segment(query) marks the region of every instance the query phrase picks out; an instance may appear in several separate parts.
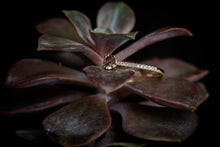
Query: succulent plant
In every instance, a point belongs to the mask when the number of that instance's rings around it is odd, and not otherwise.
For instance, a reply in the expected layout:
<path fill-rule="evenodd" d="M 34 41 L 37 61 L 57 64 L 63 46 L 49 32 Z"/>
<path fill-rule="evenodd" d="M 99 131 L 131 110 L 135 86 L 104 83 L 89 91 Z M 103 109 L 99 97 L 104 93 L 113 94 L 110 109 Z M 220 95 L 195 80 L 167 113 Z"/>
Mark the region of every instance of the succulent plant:
<path fill-rule="evenodd" d="M 204 84 L 197 81 L 208 74 L 208 70 L 201 70 L 191 64 L 176 58 L 152 58 L 140 63 L 162 68 L 165 72 L 162 77 L 151 77 L 141 70 L 127 67 L 117 67 L 108 71 L 103 66 L 104 56 L 114 54 L 118 61 L 123 61 L 133 54 L 151 44 L 167 39 L 179 36 L 192 36 L 191 32 L 184 28 L 177 28 L 173 27 L 156 30 L 115 53 L 115 50 L 130 40 L 134 40 L 137 32 L 130 32 L 133 28 L 135 24 L 135 16 L 133 11 L 128 5 L 123 2 L 108 2 L 102 6 L 97 15 L 97 27 L 92 29 L 90 20 L 87 16 L 78 11 L 62 11 L 68 19 L 60 18 L 52 18 L 38 25 L 37 30 L 43 34 L 39 39 L 37 50 L 43 52 L 57 52 L 53 57 L 57 60 L 50 61 L 43 59 L 24 59 L 14 64 L 9 71 L 6 81 L 6 86 L 20 97 L 19 93 L 23 93 L 27 97 L 31 95 L 31 99 L 18 100 L 17 104 L 10 109 L 2 109 L 0 113 L 9 114 L 20 114 L 31 113 L 48 109 L 52 107 L 59 108 L 43 120 L 42 125 L 43 130 L 37 131 L 17 131 L 17 135 L 32 139 L 40 134 L 46 135 L 53 141 L 64 146 L 81 146 L 89 144 L 93 146 L 140 146 L 149 140 L 171 142 L 180 142 L 188 138 L 195 130 L 198 123 L 195 111 L 199 105 L 208 98 L 208 93 Z M 15 97 L 13 101 L 17 101 Z M 63 106 L 62 108 L 56 106 Z"/>

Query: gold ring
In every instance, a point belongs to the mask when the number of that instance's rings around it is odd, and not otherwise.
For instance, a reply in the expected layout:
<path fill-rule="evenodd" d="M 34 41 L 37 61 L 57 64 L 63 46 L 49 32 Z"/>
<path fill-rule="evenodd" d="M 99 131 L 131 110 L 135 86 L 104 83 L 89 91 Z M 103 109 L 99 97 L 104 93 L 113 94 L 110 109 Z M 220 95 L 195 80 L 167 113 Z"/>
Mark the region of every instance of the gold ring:
<path fill-rule="evenodd" d="M 156 73 L 156 75 L 161 77 L 162 75 L 163 77 L 164 72 L 163 70 L 157 67 L 149 65 L 135 63 L 127 62 L 123 62 L 117 61 L 116 57 L 113 55 L 106 55 L 105 57 L 104 55 L 103 66 L 105 70 L 111 70 L 117 67 L 118 66 L 120 66 L 132 68 L 143 70 L 146 70 L 151 72 Z M 155 75 L 153 74 L 145 74 L 152 77 Z"/>

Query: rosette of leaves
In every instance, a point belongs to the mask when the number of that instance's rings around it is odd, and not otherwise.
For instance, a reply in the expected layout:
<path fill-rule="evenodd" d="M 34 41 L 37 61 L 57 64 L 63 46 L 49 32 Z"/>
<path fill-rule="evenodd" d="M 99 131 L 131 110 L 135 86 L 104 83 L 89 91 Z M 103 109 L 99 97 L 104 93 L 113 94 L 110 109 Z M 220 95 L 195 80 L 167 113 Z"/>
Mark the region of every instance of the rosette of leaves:
<path fill-rule="evenodd" d="M 197 126 L 197 117 L 194 112 L 201 103 L 207 99 L 208 93 L 203 83 L 197 82 L 208 73 L 208 70 L 201 70 L 191 64 L 176 58 L 166 58 L 162 59 L 156 58 L 149 59 L 143 62 L 164 69 L 165 73 L 161 78 L 148 77 L 134 69 L 118 67 L 112 70 L 105 70 L 102 65 L 104 55 L 114 54 L 114 51 L 129 40 L 134 40 L 137 32 L 130 32 L 133 28 L 135 24 L 135 16 L 133 11 L 128 5 L 123 2 L 108 2 L 102 6 L 97 15 L 97 26 L 94 30 L 88 17 L 79 11 L 62 11 L 68 19 L 60 18 L 56 18 L 50 19 L 38 25 L 37 30 L 44 35 L 39 38 L 38 51 L 44 52 L 48 54 L 53 53 L 55 60 L 51 61 L 37 58 L 24 59 L 14 64 L 9 71 L 6 81 L 8 91 L 12 91 L 17 94 L 10 100 L 14 105 L 2 108 L 1 113 L 8 114 L 20 114 L 37 112 L 54 107 L 59 109 L 51 114 L 42 121 L 42 130 L 38 130 L 17 131 L 18 135 L 31 140 L 38 140 L 47 136 L 54 142 L 66 146 L 81 146 L 89 144 L 92 146 L 143 146 L 139 143 L 147 142 L 147 140 L 171 142 L 180 142 L 188 138 L 195 130 Z M 179 36 L 192 36 L 192 33 L 185 28 L 163 28 L 148 34 L 115 54 L 116 58 L 120 61 L 122 61 L 141 49 L 156 42 Z M 61 108 L 56 106 L 65 106 Z"/>

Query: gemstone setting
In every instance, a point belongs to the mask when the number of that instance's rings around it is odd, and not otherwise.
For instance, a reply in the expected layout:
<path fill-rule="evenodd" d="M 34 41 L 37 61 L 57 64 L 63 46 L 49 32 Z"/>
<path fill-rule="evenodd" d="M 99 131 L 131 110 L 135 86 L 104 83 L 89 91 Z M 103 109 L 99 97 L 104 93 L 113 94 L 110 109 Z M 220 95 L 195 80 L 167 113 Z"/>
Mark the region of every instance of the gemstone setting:
<path fill-rule="evenodd" d="M 113 55 L 106 55 L 105 57 L 104 55 L 103 65 L 104 69 L 109 70 L 111 70 L 117 67 L 117 61 L 115 56 Z"/>

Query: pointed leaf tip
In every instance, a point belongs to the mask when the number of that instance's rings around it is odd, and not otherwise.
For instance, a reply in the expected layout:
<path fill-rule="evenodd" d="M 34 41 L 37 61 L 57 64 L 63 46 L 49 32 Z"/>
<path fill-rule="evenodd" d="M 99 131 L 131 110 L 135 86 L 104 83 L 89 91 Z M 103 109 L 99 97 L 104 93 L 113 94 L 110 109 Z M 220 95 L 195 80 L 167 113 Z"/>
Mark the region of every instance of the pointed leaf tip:
<path fill-rule="evenodd" d="M 110 93 L 120 88 L 125 84 L 134 76 L 134 72 L 133 70 L 123 69 L 117 68 L 119 69 L 111 70 L 106 70 L 102 68 L 104 67 L 98 66 L 89 66 L 83 69 L 86 73 L 89 79 L 90 79 L 107 93 Z"/>
<path fill-rule="evenodd" d="M 192 33 L 188 30 L 184 28 L 163 28 L 152 32 L 152 33 L 146 35 L 139 40 L 135 42 L 123 50 L 117 53 L 116 56 L 119 61 L 121 61 L 132 55 L 138 51 L 150 45 L 163 40 L 180 36 L 192 36 Z"/>
<path fill-rule="evenodd" d="M 92 37 L 96 44 L 96 51 L 102 56 L 106 55 L 111 54 L 119 47 L 131 39 L 133 39 L 134 40 L 137 33 L 138 32 L 133 32 L 125 34 L 117 34 L 115 33 L 111 34 L 103 33 L 99 33 L 94 31 L 90 31 Z"/>
<path fill-rule="evenodd" d="M 63 12 L 70 21 L 74 27 L 76 31 L 81 38 L 87 45 L 92 46 L 94 45 L 90 35 L 89 30 L 91 30 L 92 29 L 90 19 L 84 14 L 78 11 L 72 10 L 63 10 Z"/>

